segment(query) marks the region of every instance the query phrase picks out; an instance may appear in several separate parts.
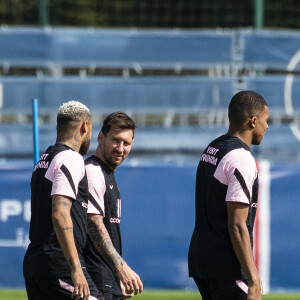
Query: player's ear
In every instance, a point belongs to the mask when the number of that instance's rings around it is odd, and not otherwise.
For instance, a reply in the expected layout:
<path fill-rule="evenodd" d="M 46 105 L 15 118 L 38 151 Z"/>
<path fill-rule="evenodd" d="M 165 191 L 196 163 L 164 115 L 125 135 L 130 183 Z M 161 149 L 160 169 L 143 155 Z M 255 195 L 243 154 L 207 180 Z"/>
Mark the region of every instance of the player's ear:
<path fill-rule="evenodd" d="M 257 117 L 255 116 L 251 117 L 250 116 L 249 124 L 250 128 L 255 128 L 257 123 Z"/>
<path fill-rule="evenodd" d="M 82 123 L 80 129 L 80 131 L 82 135 L 88 132 L 88 127 L 89 125 L 87 120 L 83 122 Z"/>
<path fill-rule="evenodd" d="M 104 135 L 102 132 L 103 131 L 100 131 L 97 138 L 98 143 L 102 142 Z"/>

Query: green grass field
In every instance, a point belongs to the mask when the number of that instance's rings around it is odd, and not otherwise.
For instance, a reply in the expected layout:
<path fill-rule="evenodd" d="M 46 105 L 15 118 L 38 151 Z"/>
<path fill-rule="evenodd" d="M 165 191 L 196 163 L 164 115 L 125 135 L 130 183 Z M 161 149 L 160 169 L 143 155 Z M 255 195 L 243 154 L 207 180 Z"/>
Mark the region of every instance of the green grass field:
<path fill-rule="evenodd" d="M 199 294 L 195 292 L 173 291 L 145 291 L 144 293 L 134 298 L 137 300 L 176 300 L 191 300 L 195 299 L 200 300 L 201 298 Z M 0 300 L 27 300 L 26 292 L 22 290 L 21 291 L 11 290 L 0 290 Z M 263 296 L 263 300 L 300 300 L 300 294 L 269 294 Z"/>

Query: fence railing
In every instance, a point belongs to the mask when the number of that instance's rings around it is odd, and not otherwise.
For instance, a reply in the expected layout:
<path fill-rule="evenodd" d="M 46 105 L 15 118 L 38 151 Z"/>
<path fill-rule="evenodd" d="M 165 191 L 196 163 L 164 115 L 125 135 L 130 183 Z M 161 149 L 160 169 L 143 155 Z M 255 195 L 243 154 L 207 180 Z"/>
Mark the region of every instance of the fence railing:
<path fill-rule="evenodd" d="M 55 123 L 54 116 L 57 108 L 62 102 L 71 98 L 83 101 L 91 108 L 97 122 L 101 123 L 103 115 L 114 110 L 120 109 L 132 114 L 140 126 L 157 125 L 167 127 L 182 125 L 215 125 L 226 124 L 226 109 L 232 94 L 241 89 L 253 89 L 265 96 L 269 104 L 271 114 L 269 122 L 283 124 L 299 123 L 299 101 L 294 101 L 300 97 L 299 79 L 300 65 L 300 33 L 287 31 L 263 31 L 241 30 L 221 31 L 209 30 L 203 31 L 101 30 L 69 29 L 47 29 L 35 28 L 31 29 L 1 28 L 0 33 L 0 71 L 2 75 L 0 79 L 0 121 L 11 123 L 28 123 L 31 119 L 30 102 L 32 98 L 39 98 L 41 121 L 45 123 Z M 33 73 L 28 77 L 28 69 Z"/>

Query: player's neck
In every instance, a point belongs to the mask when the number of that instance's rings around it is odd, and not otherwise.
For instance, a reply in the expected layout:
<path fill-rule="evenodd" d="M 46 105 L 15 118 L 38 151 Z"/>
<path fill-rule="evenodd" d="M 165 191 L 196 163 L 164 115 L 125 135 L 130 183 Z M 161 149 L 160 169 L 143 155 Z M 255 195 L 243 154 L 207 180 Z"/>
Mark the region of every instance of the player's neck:
<path fill-rule="evenodd" d="M 80 142 L 72 138 L 71 139 L 65 138 L 57 138 L 56 143 L 58 143 L 66 145 L 72 149 L 77 152 L 79 152 L 81 144 L 80 143 Z"/>
<path fill-rule="evenodd" d="M 248 131 L 235 129 L 233 128 L 229 128 L 227 134 L 231 136 L 234 136 L 238 138 L 244 142 L 248 147 L 250 147 L 252 143 L 252 137 Z"/>
<path fill-rule="evenodd" d="M 103 155 L 103 154 L 100 147 L 98 147 L 95 152 L 94 155 L 98 157 L 110 170 L 114 172 L 115 171 L 117 167 L 115 167 L 108 163 L 109 162 L 105 159 L 105 155 Z"/>

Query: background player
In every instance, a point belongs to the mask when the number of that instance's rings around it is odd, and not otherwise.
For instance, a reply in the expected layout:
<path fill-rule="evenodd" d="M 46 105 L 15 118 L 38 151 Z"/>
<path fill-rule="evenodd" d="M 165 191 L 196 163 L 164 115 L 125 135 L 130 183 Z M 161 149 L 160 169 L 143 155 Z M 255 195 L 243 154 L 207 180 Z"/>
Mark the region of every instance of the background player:
<path fill-rule="evenodd" d="M 24 258 L 23 267 L 28 300 L 49 299 L 71 299 L 71 295 L 77 299 L 82 299 L 103 299 L 95 286 L 91 281 L 84 267 L 82 254 L 86 239 L 87 193 L 78 194 L 78 190 L 87 190 L 87 181 L 85 173 L 84 161 L 81 155 L 85 155 L 89 149 L 92 127 L 91 118 L 88 108 L 79 102 L 71 100 L 60 107 L 57 116 L 57 137 L 56 144 L 49 147 L 41 157 L 34 169 L 31 180 L 31 204 L 30 243 Z M 94 296 L 89 298 L 90 294 Z"/>
<path fill-rule="evenodd" d="M 242 91 L 233 96 L 229 105 L 229 128 L 228 133 L 211 142 L 204 152 L 199 163 L 196 180 L 196 221 L 189 251 L 189 273 L 194 279 L 204 300 L 217 299 L 239 300 L 245 299 L 257 300 L 261 299 L 261 281 L 252 256 L 252 231 L 257 207 L 258 191 L 258 181 L 256 164 L 249 148 L 251 144 L 256 145 L 260 144 L 268 127 L 267 123 L 269 114 L 267 104 L 263 97 L 253 91 Z"/>
<path fill-rule="evenodd" d="M 143 291 L 143 285 L 139 277 L 126 263 L 121 256 L 122 252 L 120 227 L 121 209 L 121 199 L 119 190 L 114 175 L 115 170 L 126 158 L 129 154 L 131 150 L 134 137 L 135 124 L 131 118 L 124 113 L 120 112 L 115 112 L 106 117 L 101 130 L 98 136 L 98 145 L 95 154 L 86 160 L 86 170 L 88 179 L 89 191 L 88 224 L 88 239 L 85 257 L 88 271 L 99 290 L 102 291 L 105 300 L 128 298 Z"/>

